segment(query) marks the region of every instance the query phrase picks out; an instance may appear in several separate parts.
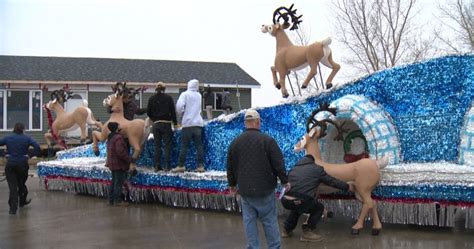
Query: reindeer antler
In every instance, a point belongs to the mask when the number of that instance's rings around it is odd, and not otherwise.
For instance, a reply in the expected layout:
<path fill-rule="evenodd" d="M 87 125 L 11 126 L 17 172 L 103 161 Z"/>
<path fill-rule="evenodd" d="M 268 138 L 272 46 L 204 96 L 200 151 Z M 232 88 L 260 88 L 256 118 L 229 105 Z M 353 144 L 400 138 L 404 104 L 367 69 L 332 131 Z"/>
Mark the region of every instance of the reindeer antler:
<path fill-rule="evenodd" d="M 133 88 L 125 88 L 123 94 L 123 96 L 126 96 L 128 98 L 133 98 L 142 91 L 142 88 L 135 89 Z"/>
<path fill-rule="evenodd" d="M 59 100 L 59 95 L 58 97 L 59 91 L 57 90 L 55 90 L 51 93 L 50 100 L 55 100 L 53 99 Z"/>
<path fill-rule="evenodd" d="M 334 125 L 339 129 L 339 127 L 337 123 L 332 120 L 328 119 L 318 120 L 316 118 L 316 114 L 323 111 L 327 111 L 334 115 L 335 117 L 336 113 L 336 108 L 330 108 L 328 103 L 322 103 L 318 109 L 314 110 L 308 118 L 307 120 L 306 129 L 307 132 L 310 132 L 313 127 L 317 126 L 321 128 L 319 138 L 324 137 L 326 134 L 327 127 L 327 123 L 330 123 Z"/>
<path fill-rule="evenodd" d="M 275 24 L 279 23 L 282 18 L 284 22 L 283 25 L 289 27 L 290 25 L 289 19 L 291 18 L 291 25 L 292 23 L 290 30 L 294 30 L 298 29 L 298 25 L 303 21 L 299 19 L 303 16 L 302 15 L 298 16 L 296 14 L 297 9 L 293 10 L 294 4 L 292 4 L 289 9 L 283 6 L 278 8 L 274 11 L 273 18 L 273 23 Z"/>
<path fill-rule="evenodd" d="M 64 86 L 63 89 L 63 100 L 66 101 L 69 99 L 71 99 L 73 97 L 73 93 L 68 86 Z"/>
<path fill-rule="evenodd" d="M 118 94 L 119 95 L 123 95 L 123 94 L 127 88 L 126 86 L 126 82 L 117 82 L 114 87 L 113 85 L 112 88 L 113 92 Z"/>

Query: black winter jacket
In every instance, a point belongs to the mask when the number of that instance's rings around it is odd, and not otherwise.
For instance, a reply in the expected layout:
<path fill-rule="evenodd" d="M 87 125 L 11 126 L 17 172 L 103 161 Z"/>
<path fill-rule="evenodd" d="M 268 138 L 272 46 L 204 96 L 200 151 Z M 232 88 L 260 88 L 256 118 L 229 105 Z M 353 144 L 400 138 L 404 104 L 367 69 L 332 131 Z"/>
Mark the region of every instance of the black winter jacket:
<path fill-rule="evenodd" d="M 150 119 L 154 122 L 159 120 L 172 121 L 174 125 L 177 125 L 177 121 L 175 104 L 172 97 L 165 93 L 158 93 L 149 98 L 147 109 L 147 114 Z"/>
<path fill-rule="evenodd" d="M 246 197 L 261 197 L 269 194 L 273 192 L 277 184 L 277 176 L 283 185 L 288 182 L 282 153 L 278 145 L 274 139 L 267 135 L 262 133 L 257 129 L 246 129 L 241 135 L 234 139 L 229 148 L 227 158 L 227 175 L 229 187 L 238 185 L 240 195 Z"/>
<path fill-rule="evenodd" d="M 318 186 L 322 183 L 343 190 L 348 190 L 349 188 L 348 184 L 333 177 L 329 175 L 325 172 L 324 168 L 320 166 L 315 164 L 314 159 L 311 155 L 307 155 L 299 160 L 295 165 L 290 171 L 288 175 L 288 179 L 291 185 L 291 189 L 289 195 L 293 192 L 304 194 L 310 196 L 315 197 L 316 191 Z"/>

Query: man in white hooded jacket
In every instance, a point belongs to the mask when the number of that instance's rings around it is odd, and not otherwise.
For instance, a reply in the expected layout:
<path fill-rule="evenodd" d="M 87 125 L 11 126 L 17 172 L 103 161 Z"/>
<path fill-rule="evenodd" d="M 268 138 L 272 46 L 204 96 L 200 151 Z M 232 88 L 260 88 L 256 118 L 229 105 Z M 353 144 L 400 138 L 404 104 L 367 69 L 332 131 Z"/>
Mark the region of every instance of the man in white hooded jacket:
<path fill-rule="evenodd" d="M 193 140 L 197 152 L 198 166 L 196 170 L 198 172 L 204 172 L 203 146 L 202 145 L 202 129 L 204 122 L 201 115 L 202 97 L 198 90 L 199 90 L 199 80 L 193 79 L 188 82 L 187 90 L 179 96 L 176 107 L 177 113 L 182 118 L 181 145 L 179 156 L 178 166 L 171 171 L 176 172 L 182 172 L 186 171 L 185 162 L 187 153 L 191 140 Z"/>

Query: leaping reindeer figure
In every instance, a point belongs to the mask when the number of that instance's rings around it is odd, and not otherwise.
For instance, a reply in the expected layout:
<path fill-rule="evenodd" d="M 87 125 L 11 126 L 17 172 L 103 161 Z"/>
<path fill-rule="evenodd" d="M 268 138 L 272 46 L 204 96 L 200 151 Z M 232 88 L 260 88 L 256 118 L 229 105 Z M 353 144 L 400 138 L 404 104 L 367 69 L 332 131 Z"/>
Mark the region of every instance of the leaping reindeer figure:
<path fill-rule="evenodd" d="M 81 143 L 84 143 L 87 137 L 86 128 L 86 124 L 93 125 L 100 127 L 101 123 L 95 120 L 91 110 L 87 107 L 88 103 L 84 99 L 84 106 L 78 107 L 71 113 L 66 113 L 62 105 L 66 101 L 71 98 L 73 93 L 70 89 L 63 87 L 63 89 L 53 91 L 51 95 L 51 100 L 42 107 L 47 110 L 50 128 L 50 131 L 44 135 L 48 145 L 50 148 L 53 139 L 57 141 L 63 148 L 67 147 L 65 143 L 61 138 L 61 135 L 65 132 L 73 130 L 79 127 L 81 131 Z M 51 113 L 51 109 L 56 114 L 56 118 L 53 123 Z"/>
<path fill-rule="evenodd" d="M 330 123 L 337 126 L 337 122 L 330 119 L 317 120 L 316 114 L 323 111 L 329 111 L 335 116 L 336 112 L 335 108 L 328 108 L 328 105 L 323 105 L 318 109 L 313 111 L 307 122 L 307 132 L 299 142 L 295 146 L 295 151 L 304 150 L 315 158 L 315 164 L 322 166 L 328 174 L 340 180 L 347 182 L 353 182 L 357 199 L 362 202 L 362 207 L 357 221 L 352 227 L 351 233 L 356 236 L 362 228 L 366 217 L 370 210 L 373 221 L 372 230 L 372 235 L 378 235 L 382 228 L 382 224 L 379 218 L 376 203 L 371 197 L 371 193 L 378 183 L 380 179 L 380 169 L 388 166 L 388 158 L 384 157 L 376 160 L 366 158 L 352 163 L 344 164 L 333 164 L 325 162 L 321 160 L 320 149 L 318 139 L 324 137 L 326 133 L 327 124 Z M 340 127 L 335 127 L 339 130 Z"/>
<path fill-rule="evenodd" d="M 110 95 L 105 99 L 103 101 L 104 106 L 110 108 L 111 114 L 110 118 L 103 126 L 101 132 L 93 131 L 92 138 L 93 136 L 93 149 L 96 155 L 99 155 L 99 152 L 97 143 L 106 139 L 110 132 L 107 127 L 109 122 L 115 122 L 119 123 L 121 129 L 120 133 L 129 139 L 130 144 L 133 149 L 133 153 L 132 157 L 133 161 L 129 170 L 132 171 L 136 168 L 135 162 L 138 158 L 140 154 L 142 145 L 148 135 L 149 130 L 147 129 L 146 122 L 141 119 L 135 119 L 130 121 L 124 118 L 123 107 L 123 96 L 131 91 L 126 87 L 126 83 L 118 82 L 113 89 L 114 94 Z M 142 89 L 138 89 L 134 92 L 138 92 Z"/>
<path fill-rule="evenodd" d="M 289 8 L 281 7 L 275 10 L 273 16 L 273 25 L 262 25 L 261 30 L 264 33 L 268 33 L 276 38 L 276 53 L 274 65 L 271 69 L 273 77 L 274 84 L 276 88 L 280 89 L 284 98 L 288 97 L 289 95 L 285 85 L 285 76 L 291 71 L 299 70 L 309 65 L 310 70 L 301 87 L 306 89 L 311 79 L 317 74 L 317 67 L 319 62 L 332 70 L 326 81 L 326 89 L 332 88 L 332 81 L 336 74 L 340 70 L 340 65 L 334 62 L 332 58 L 332 53 L 329 47 L 332 41 L 329 37 L 320 42 L 316 42 L 307 46 L 295 46 L 290 40 L 284 30 L 288 28 L 292 30 L 298 29 L 298 24 L 302 22 L 300 19 L 302 15 L 296 17 L 296 9 L 292 11 L 293 5 Z M 281 18 L 283 21 L 282 25 L 280 22 Z M 279 77 L 277 77 L 277 72 Z"/>

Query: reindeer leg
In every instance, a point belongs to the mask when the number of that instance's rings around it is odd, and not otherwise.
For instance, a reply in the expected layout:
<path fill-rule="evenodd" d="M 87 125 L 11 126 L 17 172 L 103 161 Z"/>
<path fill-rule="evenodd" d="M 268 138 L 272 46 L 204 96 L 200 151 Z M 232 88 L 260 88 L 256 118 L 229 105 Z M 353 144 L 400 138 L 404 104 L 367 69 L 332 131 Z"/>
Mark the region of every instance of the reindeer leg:
<path fill-rule="evenodd" d="M 45 132 L 44 137 L 47 143 L 47 156 L 48 158 L 52 157 L 54 152 L 53 149 L 52 144 L 52 140 L 53 138 L 51 133 L 46 133 Z"/>
<path fill-rule="evenodd" d="M 141 136 L 138 136 L 134 137 L 129 137 L 129 141 L 130 145 L 133 149 L 132 159 L 132 163 L 130 165 L 129 171 L 131 175 L 132 176 L 136 175 L 137 171 L 136 170 L 136 163 L 135 163 L 140 155 L 141 151 L 141 148 L 139 140 L 141 139 Z"/>
<path fill-rule="evenodd" d="M 52 142 L 52 134 L 48 132 L 49 133 L 45 133 L 44 136 L 45 139 L 47 143 L 48 147 L 51 146 Z"/>
<path fill-rule="evenodd" d="M 98 142 L 101 141 L 105 140 L 105 139 L 107 136 L 107 130 L 104 129 L 103 128 L 101 132 L 97 131 L 93 131 L 92 134 L 93 143 L 92 147 L 95 155 L 98 156 L 100 155 L 100 152 L 98 146 Z"/>
<path fill-rule="evenodd" d="M 278 83 L 281 87 L 281 91 L 283 98 L 287 98 L 289 95 L 289 94 L 286 88 L 285 82 L 286 70 L 282 70 L 278 72 L 279 74 L 279 83 Z"/>
<path fill-rule="evenodd" d="M 372 235 L 377 236 L 380 232 L 382 228 L 382 224 L 379 217 L 376 202 L 374 201 L 373 200 L 374 204 L 372 209 L 372 213 L 371 215 L 373 220 L 373 224 L 371 233 Z"/>
<path fill-rule="evenodd" d="M 316 75 L 317 71 L 317 62 L 315 63 L 311 63 L 310 66 L 310 70 L 308 74 L 301 87 L 303 89 L 307 88 L 311 79 Z"/>
<path fill-rule="evenodd" d="M 281 86 L 278 81 L 277 75 L 277 71 L 273 65 L 271 68 L 273 79 L 274 84 L 277 89 L 280 89 L 281 87 Z"/>
<path fill-rule="evenodd" d="M 362 208 L 359 215 L 357 222 L 352 226 L 351 234 L 354 235 L 358 235 L 360 230 L 363 228 L 364 223 L 366 216 L 367 218 L 368 213 L 374 206 L 374 202 L 371 197 L 371 192 L 370 190 L 366 190 L 364 191 L 358 191 L 363 201 Z"/>
<path fill-rule="evenodd" d="M 328 61 L 331 65 L 332 66 L 332 70 L 326 81 L 326 89 L 330 89 L 332 86 L 332 81 L 336 74 L 340 69 L 340 65 L 334 62 L 332 58 L 332 52 L 328 57 Z"/>
<path fill-rule="evenodd" d="M 84 124 L 80 125 L 81 134 L 80 139 L 81 146 L 82 145 L 86 144 L 85 143 L 85 140 L 87 136 L 86 131 L 86 126 L 87 125 Z"/>

